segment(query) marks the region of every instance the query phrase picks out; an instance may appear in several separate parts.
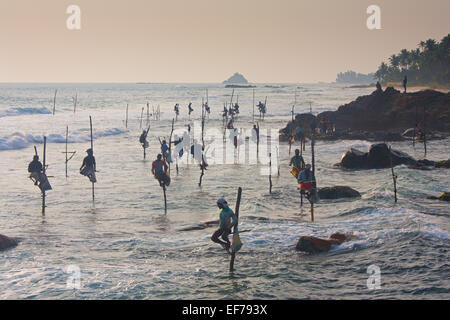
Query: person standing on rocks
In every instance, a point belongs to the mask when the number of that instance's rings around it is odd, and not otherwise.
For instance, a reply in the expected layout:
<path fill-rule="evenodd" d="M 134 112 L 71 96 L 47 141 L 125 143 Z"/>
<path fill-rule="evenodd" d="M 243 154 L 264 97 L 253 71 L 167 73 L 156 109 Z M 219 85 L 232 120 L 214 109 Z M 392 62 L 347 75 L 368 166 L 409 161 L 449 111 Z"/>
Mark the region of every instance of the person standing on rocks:
<path fill-rule="evenodd" d="M 406 94 L 407 88 L 407 77 L 405 74 L 403 81 L 404 94 L 405 92 Z"/>

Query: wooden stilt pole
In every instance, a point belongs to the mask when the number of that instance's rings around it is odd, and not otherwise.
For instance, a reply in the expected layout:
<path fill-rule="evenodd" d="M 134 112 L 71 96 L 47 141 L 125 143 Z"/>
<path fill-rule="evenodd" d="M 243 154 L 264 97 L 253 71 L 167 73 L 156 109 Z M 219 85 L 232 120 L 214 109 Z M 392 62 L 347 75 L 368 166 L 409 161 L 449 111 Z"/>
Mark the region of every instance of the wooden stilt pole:
<path fill-rule="evenodd" d="M 252 121 L 254 124 L 255 120 L 254 118 L 255 116 L 255 90 L 253 87 L 253 98 L 252 113 Z"/>
<path fill-rule="evenodd" d="M 76 113 L 77 99 L 77 91 L 76 94 L 74 98 L 73 97 L 74 103 L 74 115 Z"/>
<path fill-rule="evenodd" d="M 149 104 L 150 103 L 147 103 L 147 126 L 149 126 L 150 120 Z"/>
<path fill-rule="evenodd" d="M 265 111 L 262 116 L 263 116 L 263 120 L 264 120 L 265 114 L 267 111 L 267 95 L 265 98 L 264 108 L 264 112 Z"/>
<path fill-rule="evenodd" d="M 126 112 L 126 116 L 125 125 L 127 129 L 128 127 L 128 112 L 129 106 L 127 103 Z"/>
<path fill-rule="evenodd" d="M 389 147 L 390 161 L 391 171 L 393 180 L 394 188 L 394 200 L 396 204 L 397 202 L 397 176 L 394 172 L 393 163 L 392 161 L 391 146 Z"/>
<path fill-rule="evenodd" d="M 204 175 L 205 166 L 206 162 L 204 159 L 204 150 L 205 146 L 204 141 L 204 132 L 205 116 L 204 112 L 205 114 L 203 99 L 202 100 L 202 128 L 201 137 L 202 141 L 201 160 L 201 165 L 200 163 L 201 169 L 201 173 L 199 181 L 199 187 L 201 187 L 202 181 L 202 179 Z M 234 94 L 234 89 L 233 92 Z"/>
<path fill-rule="evenodd" d="M 68 163 L 74 156 L 76 152 L 77 151 L 73 151 L 69 152 L 68 149 L 68 126 L 66 126 L 66 135 L 65 148 L 65 152 L 61 152 L 64 153 L 65 153 L 65 173 L 67 179 L 68 177 Z M 68 154 L 72 154 L 71 155 L 69 158 Z"/>
<path fill-rule="evenodd" d="M 68 126 L 66 126 L 66 134 L 65 151 L 65 173 L 67 179 L 68 177 L 68 146 Z"/>
<path fill-rule="evenodd" d="M 314 147 L 315 143 L 314 138 L 314 134 L 313 132 L 311 136 L 311 140 L 312 164 L 312 168 L 313 186 L 314 192 L 318 192 L 316 191 L 317 185 L 317 183 L 315 175 L 315 156 Z M 314 201 L 311 201 L 310 199 L 311 207 L 311 221 L 314 222 Z"/>
<path fill-rule="evenodd" d="M 428 156 L 427 155 L 426 137 L 425 126 L 425 114 L 426 116 L 425 106 L 423 106 L 423 120 L 422 131 L 423 135 L 424 151 L 424 157 Z"/>
<path fill-rule="evenodd" d="M 238 233 L 239 212 L 240 202 L 241 200 L 242 190 L 241 186 L 240 188 L 239 186 L 237 197 L 235 210 L 235 214 L 237 218 L 237 222 L 238 221 L 234 227 L 233 231 L 233 235 L 237 233 Z M 232 272 L 234 271 L 234 265 L 236 254 L 237 253 L 233 251 L 231 254 L 230 265 L 229 271 Z"/>
<path fill-rule="evenodd" d="M 55 91 L 54 98 L 53 113 L 54 116 L 55 114 L 56 102 L 57 88 Z"/>
<path fill-rule="evenodd" d="M 140 129 L 142 129 L 142 125 L 143 117 L 144 107 L 142 107 L 141 114 L 140 125 Z"/>
<path fill-rule="evenodd" d="M 44 135 L 43 153 L 43 168 L 42 172 L 45 177 L 46 171 L 46 138 Z M 42 216 L 45 216 L 46 200 L 46 195 L 45 190 L 42 190 Z"/>
<path fill-rule="evenodd" d="M 418 116 L 417 107 L 416 105 L 415 112 L 415 123 L 413 131 L 413 147 L 415 147 L 416 129 L 418 124 L 418 121 L 417 114 Z"/>
<path fill-rule="evenodd" d="M 272 167 L 271 153 L 269 153 L 269 191 L 271 195 L 272 193 L 272 175 L 271 177 L 272 169 L 271 171 Z"/>
<path fill-rule="evenodd" d="M 92 118 L 90 115 L 90 136 L 92 153 L 94 151 L 93 146 L 93 131 Z M 95 199 L 95 189 L 94 182 L 92 182 L 92 200 L 94 203 Z"/>
<path fill-rule="evenodd" d="M 279 154 L 279 150 L 277 146 L 277 175 L 279 178 L 280 174 L 280 163 Z"/>
<path fill-rule="evenodd" d="M 169 150 L 168 148 L 169 155 L 169 159 L 167 159 L 168 163 L 169 171 L 169 176 L 171 172 L 172 150 L 171 151 L 172 146 L 172 139 L 174 128 L 174 120 L 173 118 L 172 123 L 171 132 L 169 138 Z M 171 161 L 168 161 L 169 160 Z"/>
<path fill-rule="evenodd" d="M 164 200 L 165 214 L 167 214 L 167 204 L 166 189 L 165 182 L 163 182 L 163 184 L 162 189 L 163 187 Z"/>

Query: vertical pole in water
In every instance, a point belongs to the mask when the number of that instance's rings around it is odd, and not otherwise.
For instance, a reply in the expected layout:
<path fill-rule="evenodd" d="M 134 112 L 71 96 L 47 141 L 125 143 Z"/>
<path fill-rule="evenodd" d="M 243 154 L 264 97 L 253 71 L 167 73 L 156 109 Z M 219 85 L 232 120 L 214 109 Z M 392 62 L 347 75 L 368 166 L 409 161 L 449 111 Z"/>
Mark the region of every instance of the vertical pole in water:
<path fill-rule="evenodd" d="M 427 153 L 426 139 L 425 126 L 425 114 L 426 116 L 425 106 L 423 106 L 423 121 L 422 132 L 423 136 L 424 150 L 424 157 L 426 157 Z"/>
<path fill-rule="evenodd" d="M 277 146 L 277 175 L 279 178 L 280 174 L 280 163 L 279 154 L 279 150 Z"/>
<path fill-rule="evenodd" d="M 54 98 L 53 113 L 54 116 L 55 114 L 56 100 L 57 90 L 57 88 L 55 91 Z"/>
<path fill-rule="evenodd" d="M 166 190 L 166 186 L 164 181 L 163 184 L 162 189 L 163 187 L 164 200 L 165 214 L 167 214 L 167 203 Z"/>
<path fill-rule="evenodd" d="M 93 133 L 92 118 L 93 117 L 89 116 L 90 120 L 90 131 L 91 143 L 91 147 L 92 151 L 94 150 L 93 147 Z M 95 199 L 95 191 L 94 182 L 92 182 L 92 200 L 94 203 Z"/>
<path fill-rule="evenodd" d="M 147 126 L 149 126 L 150 119 L 149 104 L 148 102 L 147 104 Z"/>
<path fill-rule="evenodd" d="M 140 129 L 142 129 L 142 125 L 143 117 L 144 107 L 142 107 L 141 115 L 140 124 Z"/>
<path fill-rule="evenodd" d="M 66 158 L 65 163 L 65 170 L 66 178 L 68 178 L 68 126 L 66 126 L 66 134 L 65 151 Z"/>
<path fill-rule="evenodd" d="M 77 98 L 77 93 L 76 91 L 76 95 L 74 99 L 74 115 L 76 112 Z"/>
<path fill-rule="evenodd" d="M 237 222 L 238 221 L 234 227 L 233 232 L 233 237 L 238 231 L 239 214 L 239 210 L 242 192 L 242 188 L 240 187 L 239 186 L 238 191 L 237 199 L 236 201 L 235 214 L 237 218 Z M 236 252 L 233 251 L 231 254 L 230 266 L 229 270 L 230 272 L 234 271 L 234 264 Z"/>
<path fill-rule="evenodd" d="M 129 106 L 127 103 L 126 112 L 126 118 L 125 123 L 127 129 L 128 127 L 128 112 Z"/>
<path fill-rule="evenodd" d="M 46 173 L 46 137 L 44 136 L 43 154 L 43 170 L 42 172 L 44 176 Z M 45 190 L 42 190 L 42 216 L 45 216 L 46 201 L 46 197 Z"/>
<path fill-rule="evenodd" d="M 271 153 L 269 153 L 269 190 L 271 195 L 272 191 L 272 183 L 271 170 L 272 166 Z"/>
<path fill-rule="evenodd" d="M 255 109 L 255 90 L 253 87 L 253 104 L 252 111 L 253 109 L 252 114 L 252 120 L 254 124 L 255 119 L 254 121 L 255 112 L 254 107 Z"/>
<path fill-rule="evenodd" d="M 395 175 L 393 165 L 392 159 L 391 146 L 389 147 L 390 163 L 392 176 L 393 180 L 394 188 L 394 194 L 395 198 L 394 199 L 396 204 L 397 202 L 397 175 Z"/>
<path fill-rule="evenodd" d="M 313 185 L 313 189 L 315 193 L 317 191 L 315 190 L 317 186 L 315 175 L 315 162 L 314 141 L 314 133 L 312 133 L 311 138 L 311 143 L 312 161 L 312 169 Z M 311 221 L 314 222 L 314 201 L 310 201 L 311 203 Z M 311 199 L 311 194 L 310 197 Z"/>
<path fill-rule="evenodd" d="M 204 157 L 204 146 L 205 148 L 204 139 L 204 122 L 205 118 L 204 111 L 204 102 L 202 97 L 202 126 L 201 137 L 202 141 L 201 160 L 201 165 L 200 163 L 201 169 L 201 173 L 199 183 L 199 187 L 201 187 L 202 181 L 202 179 L 204 175 L 205 164 Z M 234 94 L 234 89 L 233 92 Z"/>
<path fill-rule="evenodd" d="M 416 105 L 415 112 L 415 123 L 413 131 L 413 147 L 415 147 L 415 141 L 416 133 L 416 129 L 418 125 L 418 121 L 417 117 L 418 113 L 417 111 L 417 107 Z"/>

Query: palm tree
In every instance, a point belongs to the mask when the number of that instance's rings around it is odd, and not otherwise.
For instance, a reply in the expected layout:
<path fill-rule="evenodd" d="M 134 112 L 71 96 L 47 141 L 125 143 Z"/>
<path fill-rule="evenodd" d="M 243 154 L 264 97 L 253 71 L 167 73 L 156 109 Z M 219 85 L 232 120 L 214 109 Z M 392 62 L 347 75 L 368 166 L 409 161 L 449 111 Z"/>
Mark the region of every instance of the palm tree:
<path fill-rule="evenodd" d="M 402 49 L 399 56 L 399 60 L 400 64 L 402 67 L 402 69 L 406 69 L 407 70 L 409 66 L 410 62 L 410 54 L 408 50 L 404 49 Z"/>
<path fill-rule="evenodd" d="M 437 44 L 436 40 L 432 39 L 428 39 L 430 40 L 427 40 L 425 44 L 426 48 L 428 51 L 432 51 L 436 49 L 437 45 Z"/>
<path fill-rule="evenodd" d="M 399 56 L 398 56 L 394 54 L 394 55 L 391 56 L 390 59 L 391 66 L 396 69 L 397 69 L 400 63 L 400 59 Z"/>

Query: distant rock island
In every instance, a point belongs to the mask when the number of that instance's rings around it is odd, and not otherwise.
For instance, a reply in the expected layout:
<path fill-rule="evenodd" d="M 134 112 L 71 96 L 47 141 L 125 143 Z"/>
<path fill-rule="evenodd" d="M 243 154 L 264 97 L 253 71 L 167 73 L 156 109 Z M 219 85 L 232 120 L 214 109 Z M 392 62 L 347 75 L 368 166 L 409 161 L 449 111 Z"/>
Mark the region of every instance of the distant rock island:
<path fill-rule="evenodd" d="M 223 84 L 248 84 L 248 82 L 242 74 L 236 72 L 235 74 L 228 79 L 223 82 Z"/>

